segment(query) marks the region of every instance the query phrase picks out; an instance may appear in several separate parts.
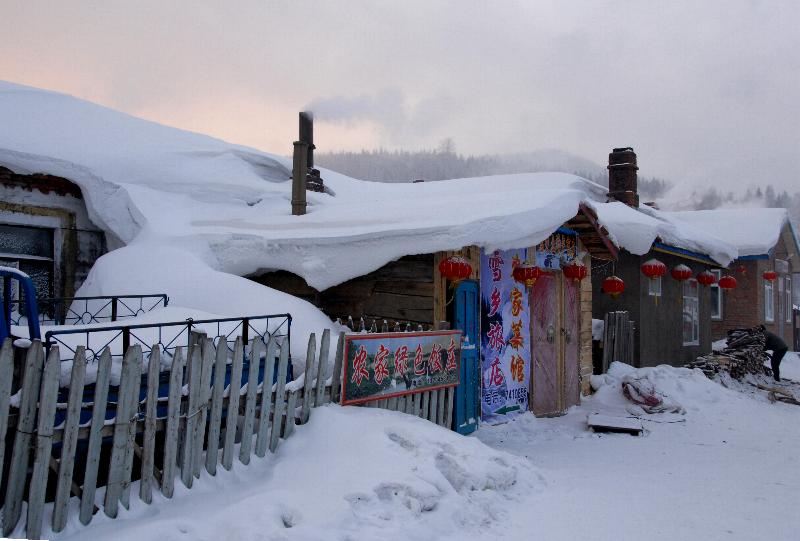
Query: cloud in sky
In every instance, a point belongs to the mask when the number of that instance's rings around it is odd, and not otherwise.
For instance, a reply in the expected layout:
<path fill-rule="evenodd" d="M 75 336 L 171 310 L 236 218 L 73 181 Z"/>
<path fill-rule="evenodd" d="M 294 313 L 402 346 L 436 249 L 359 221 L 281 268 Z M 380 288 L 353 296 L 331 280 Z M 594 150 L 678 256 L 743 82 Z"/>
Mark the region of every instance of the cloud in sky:
<path fill-rule="evenodd" d="M 297 112 L 309 106 L 316 112 L 315 140 L 320 150 L 370 147 L 430 147 L 451 136 L 460 152 L 514 152 L 542 148 L 562 148 L 602 163 L 612 146 L 635 146 L 643 174 L 724 187 L 769 182 L 788 189 L 800 187 L 800 53 L 796 30 L 800 25 L 800 2 L 734 0 L 697 2 L 578 1 L 432 2 L 421 0 L 382 2 L 359 0 L 308 2 L 249 0 L 235 2 L 108 1 L 100 3 L 13 2 L 1 7 L 5 33 L 0 48 L 0 78 L 59 90 L 158 121 L 284 154 L 289 153 L 297 130 Z"/>

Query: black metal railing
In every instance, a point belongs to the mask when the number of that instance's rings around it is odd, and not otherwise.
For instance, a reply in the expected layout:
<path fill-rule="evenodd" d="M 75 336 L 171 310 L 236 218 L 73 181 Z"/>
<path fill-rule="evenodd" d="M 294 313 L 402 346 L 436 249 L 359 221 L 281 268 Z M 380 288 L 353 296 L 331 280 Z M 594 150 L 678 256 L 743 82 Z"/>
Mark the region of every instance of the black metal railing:
<path fill-rule="evenodd" d="M 250 340 L 258 337 L 265 343 L 274 338 L 284 338 L 282 346 L 290 347 L 292 317 L 289 313 L 268 315 L 200 320 L 187 319 L 183 321 L 158 323 L 106 326 L 54 330 L 46 332 L 43 343 L 48 351 L 54 346 L 59 346 L 62 361 L 71 360 L 78 346 L 85 346 L 87 362 L 96 361 L 107 346 L 113 357 L 121 357 L 130 346 L 138 344 L 147 357 L 153 346 L 157 346 L 171 359 L 176 347 L 189 346 L 191 331 L 201 331 L 214 338 L 216 346 L 222 339 L 231 346 L 237 337 L 241 336 L 246 345 Z"/>
<path fill-rule="evenodd" d="M 105 323 L 134 318 L 159 307 L 164 307 L 168 305 L 169 299 L 166 294 L 149 294 L 145 295 L 124 295 L 47 298 L 37 299 L 40 325 L 83 325 L 97 323 Z M 23 301 L 10 301 L 12 314 L 11 321 L 12 325 L 19 325 L 27 321 Z"/>

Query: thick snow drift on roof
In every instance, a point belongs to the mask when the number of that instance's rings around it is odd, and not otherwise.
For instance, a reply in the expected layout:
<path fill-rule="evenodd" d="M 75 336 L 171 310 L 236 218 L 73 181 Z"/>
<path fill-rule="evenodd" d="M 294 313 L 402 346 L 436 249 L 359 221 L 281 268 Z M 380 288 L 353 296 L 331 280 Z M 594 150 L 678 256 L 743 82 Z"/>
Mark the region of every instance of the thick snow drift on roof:
<path fill-rule="evenodd" d="M 679 237 L 690 232 L 680 230 L 663 218 L 645 215 L 618 203 L 604 204 L 606 189 L 580 177 L 559 173 L 520 174 L 424 183 L 384 184 L 360 181 L 329 171 L 322 171 L 329 193 L 308 193 L 309 213 L 301 217 L 291 216 L 290 160 L 204 136 L 166 127 L 61 94 L 0 82 L 0 164 L 19 172 L 42 172 L 66 177 L 81 186 L 91 219 L 125 243 L 150 241 L 187 250 L 213 269 L 239 275 L 280 268 L 304 277 L 309 284 L 321 290 L 376 269 L 401 256 L 477 245 L 491 249 L 530 246 L 543 240 L 578 212 L 580 202 L 593 202 L 602 224 L 607 226 L 618 245 L 634 253 L 645 253 L 657 236 L 676 236 L 675 244 L 725 259 L 719 243 Z"/>
<path fill-rule="evenodd" d="M 728 242 L 737 248 L 739 256 L 746 256 L 767 254 L 777 244 L 784 226 L 788 223 L 788 213 L 786 209 L 778 208 L 743 208 L 741 209 L 719 209 L 713 210 L 670 212 L 662 213 L 690 224 Z"/>
<path fill-rule="evenodd" d="M 647 206 L 640 206 L 637 210 L 619 202 L 601 204 L 591 203 L 598 216 L 598 221 L 608 230 L 611 240 L 617 245 L 634 254 L 642 255 L 648 252 L 656 238 L 666 244 L 707 255 L 725 267 L 738 256 L 735 246 L 713 235 L 703 228 L 673 216 L 675 213 L 662 212 Z"/>

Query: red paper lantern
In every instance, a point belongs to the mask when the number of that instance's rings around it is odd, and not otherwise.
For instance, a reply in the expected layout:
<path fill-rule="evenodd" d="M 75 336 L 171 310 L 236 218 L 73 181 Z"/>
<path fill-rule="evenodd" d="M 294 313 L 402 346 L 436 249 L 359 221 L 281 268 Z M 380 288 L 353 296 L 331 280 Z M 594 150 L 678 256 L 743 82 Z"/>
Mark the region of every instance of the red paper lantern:
<path fill-rule="evenodd" d="M 679 264 L 672 269 L 671 274 L 673 278 L 679 281 L 684 281 L 692 277 L 692 270 L 687 266 L 683 264 Z"/>
<path fill-rule="evenodd" d="M 541 268 L 524 263 L 514 268 L 512 275 L 516 282 L 524 283 L 527 288 L 531 287 L 535 284 L 536 280 L 542 276 L 544 272 Z"/>
<path fill-rule="evenodd" d="M 697 275 L 697 280 L 701 285 L 705 286 L 709 286 L 717 282 L 715 275 L 708 271 L 709 270 L 704 270 Z"/>
<path fill-rule="evenodd" d="M 659 278 L 665 275 L 667 268 L 665 264 L 654 258 L 649 260 L 642 264 L 641 269 L 646 276 L 652 280 Z"/>
<path fill-rule="evenodd" d="M 580 281 L 586 277 L 588 272 L 587 268 L 585 265 L 578 263 L 571 263 L 563 267 L 563 273 L 565 277 L 572 280 L 576 282 Z"/>
<path fill-rule="evenodd" d="M 441 261 L 438 267 L 441 274 L 444 278 L 451 281 L 456 284 L 462 280 L 469 278 L 472 272 L 472 267 L 467 261 L 467 260 L 460 256 L 452 256 Z"/>
<path fill-rule="evenodd" d="M 620 294 L 624 292 L 625 288 L 625 284 L 622 279 L 614 275 L 612 275 L 604 280 L 602 286 L 602 291 L 607 294 L 616 299 Z"/>
<path fill-rule="evenodd" d="M 720 278 L 719 283 L 719 287 L 724 290 L 729 290 L 733 289 L 737 287 L 737 283 L 736 279 L 731 276 L 727 275 Z"/>
<path fill-rule="evenodd" d="M 762 276 L 763 276 L 764 280 L 766 280 L 770 282 L 774 282 L 778 277 L 778 273 L 774 271 L 770 270 L 764 272 Z"/>

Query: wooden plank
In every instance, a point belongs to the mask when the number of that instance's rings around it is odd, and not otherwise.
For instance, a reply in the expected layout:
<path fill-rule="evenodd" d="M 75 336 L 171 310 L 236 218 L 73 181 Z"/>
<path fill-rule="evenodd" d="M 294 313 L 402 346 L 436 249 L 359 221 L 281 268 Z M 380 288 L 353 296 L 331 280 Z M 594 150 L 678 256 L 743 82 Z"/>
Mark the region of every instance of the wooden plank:
<path fill-rule="evenodd" d="M 415 394 L 411 394 L 406 396 L 405 413 L 413 415 L 415 409 L 415 405 L 414 401 L 416 396 Z"/>
<path fill-rule="evenodd" d="M 250 355 L 250 361 L 248 375 L 248 382 L 245 405 L 245 411 L 240 442 L 239 457 L 240 462 L 244 464 L 249 464 L 253 441 L 252 441 L 258 386 L 258 374 L 260 362 L 260 358 L 263 347 L 263 342 L 260 338 L 256 338 L 251 342 Z"/>
<path fill-rule="evenodd" d="M 206 469 L 210 475 L 215 475 L 219 458 L 222 408 L 223 404 L 228 351 L 229 351 L 225 337 L 219 337 L 216 351 L 211 400 L 211 407 L 208 434 L 208 443 L 206 455 Z"/>
<path fill-rule="evenodd" d="M 428 419 L 429 407 L 430 393 L 431 392 L 428 391 L 421 393 L 420 416 L 424 419 Z"/>
<path fill-rule="evenodd" d="M 139 496 L 142 501 L 148 504 L 152 503 L 152 492 L 154 480 L 155 456 L 155 442 L 157 427 L 157 412 L 159 385 L 161 350 L 156 343 L 151 348 L 148 365 L 147 380 L 147 389 L 145 411 L 141 466 L 141 476 Z"/>
<path fill-rule="evenodd" d="M 70 379 L 66 418 L 63 430 L 63 441 L 58 472 L 58 477 L 53 514 L 52 528 L 55 533 L 63 530 L 66 524 L 67 516 L 67 504 L 71 494 L 73 472 L 78 436 L 78 429 L 80 418 L 84 386 L 86 362 L 84 346 L 78 346 L 75 351 Z"/>
<path fill-rule="evenodd" d="M 446 402 L 445 389 L 440 389 L 436 391 L 437 397 L 437 401 L 438 407 L 436 417 L 436 423 L 440 426 L 444 426 L 444 421 L 446 406 Z"/>
<path fill-rule="evenodd" d="M 132 407 L 131 401 L 132 373 L 132 366 L 136 361 L 134 347 L 129 347 L 123 358 L 117 404 L 117 408 L 114 421 L 114 433 L 112 443 L 112 453 L 110 463 L 104 503 L 104 513 L 111 518 L 117 518 L 119 500 L 122 492 L 125 459 L 127 450 L 130 420 Z"/>
<path fill-rule="evenodd" d="M 31 539 L 40 539 L 42 529 L 42 522 L 49 469 L 49 461 L 52 449 L 52 437 L 54 430 L 54 420 L 58 395 L 58 388 L 60 372 L 60 356 L 58 347 L 51 347 L 43 371 L 39 397 L 38 422 L 33 469 L 29 487 L 26 536 Z"/>
<path fill-rule="evenodd" d="M 134 362 L 132 366 L 131 381 L 129 400 L 129 412 L 128 416 L 129 422 L 127 442 L 123 472 L 122 485 L 122 492 L 120 497 L 120 501 L 125 508 L 129 510 L 130 500 L 130 488 L 132 476 L 134 454 L 134 450 L 139 419 L 141 381 L 143 360 L 143 356 L 141 346 L 137 344 L 133 346 L 135 353 Z"/>
<path fill-rule="evenodd" d="M 284 437 L 286 439 L 294 432 L 296 421 L 296 404 L 298 393 L 297 391 L 291 391 L 289 395 L 287 403 L 287 412 L 286 417 L 287 421 L 285 426 Z"/>
<path fill-rule="evenodd" d="M 316 392 L 313 408 L 322 405 L 324 391 L 327 378 L 326 373 L 328 362 L 330 343 L 330 329 L 325 329 L 322 336 L 320 350 L 317 373 Z"/>
<path fill-rule="evenodd" d="M 284 399 L 285 383 L 288 365 L 289 347 L 288 343 L 284 342 L 281 348 L 275 395 L 275 402 L 273 410 L 272 426 L 270 436 L 270 443 L 269 447 L 270 451 L 274 453 L 277 447 L 280 434 L 281 434 L 282 419 L 285 404 Z"/>
<path fill-rule="evenodd" d="M 393 397 L 386 400 L 386 404 L 385 409 L 392 411 L 397 411 L 397 397 Z"/>
<path fill-rule="evenodd" d="M 110 372 L 112 360 L 109 348 L 107 347 L 102 351 L 99 361 L 95 384 L 95 392 L 87 453 L 87 463 L 83 483 L 83 492 L 80 507 L 80 522 L 85 525 L 91 521 L 95 508 L 94 501 L 95 497 L 102 439 L 102 431 L 105 425 L 105 418 L 107 407 L 107 400 L 109 388 Z"/>
<path fill-rule="evenodd" d="M 619 432 L 628 433 L 634 435 L 640 435 L 643 431 L 643 427 L 640 420 L 626 417 L 615 417 L 607 415 L 603 415 L 598 413 L 593 413 L 587 416 L 588 427 L 593 431 L 598 432 Z"/>
<path fill-rule="evenodd" d="M 177 347 L 174 353 L 169 382 L 167 419 L 165 439 L 161 489 L 164 497 L 171 498 L 174 492 L 174 481 L 176 473 L 179 432 L 181 420 L 179 416 L 181 407 L 184 367 L 184 359 L 183 348 Z"/>
<path fill-rule="evenodd" d="M 315 333 L 311 333 L 309 337 L 307 349 L 305 374 L 302 406 L 301 419 L 301 424 L 307 423 L 314 391 L 313 382 L 317 366 L 315 362 L 316 344 L 316 340 Z"/>
<path fill-rule="evenodd" d="M 235 339 L 231 369 L 231 376 L 229 390 L 229 395 L 225 426 L 225 437 L 223 450 L 222 465 L 227 470 L 232 469 L 235 439 L 241 391 L 241 379 L 243 363 L 243 344 L 242 337 L 240 336 Z"/>
<path fill-rule="evenodd" d="M 14 368 L 14 362 L 13 343 L 11 338 L 6 338 L 0 347 L 0 380 L 0 473 L 4 465 L 6 445 L 5 443 L 7 432 L 9 417 L 9 413 L 10 393 Z"/>
<path fill-rule="evenodd" d="M 198 395 L 200 391 L 200 382 L 202 374 L 202 360 L 201 349 L 196 340 L 191 340 L 188 351 L 186 368 L 187 372 L 189 397 L 185 413 L 185 423 L 183 427 L 183 450 L 181 464 L 181 480 L 188 489 L 192 487 L 194 477 L 193 470 L 193 455 L 195 448 L 193 441 L 198 419 Z"/>
<path fill-rule="evenodd" d="M 343 363 L 345 336 L 345 332 L 340 332 L 337 344 L 337 350 L 331 380 L 332 380 L 331 389 L 331 402 L 335 403 L 339 403 L 342 383 Z"/>
<path fill-rule="evenodd" d="M 200 471 L 203 461 L 202 459 L 205 441 L 205 436 L 208 417 L 208 410 L 211 392 L 211 378 L 212 368 L 215 361 L 215 350 L 212 338 L 204 338 L 201 351 L 202 361 L 202 369 L 200 381 L 200 388 L 198 394 L 198 418 L 195 431 L 193 435 L 193 444 L 195 448 L 193 452 L 193 475 L 198 479 L 200 475 Z"/>
<path fill-rule="evenodd" d="M 269 340 L 265 359 L 264 380 L 262 388 L 257 430 L 256 450 L 255 452 L 258 457 L 263 457 L 265 456 L 269 438 L 269 421 L 272 403 L 272 389 L 273 385 L 272 381 L 275 365 L 275 357 L 277 349 L 277 340 L 273 338 Z"/>
<path fill-rule="evenodd" d="M 397 400 L 396 411 L 403 412 L 407 411 L 406 410 L 406 404 L 407 396 L 399 396 L 401 397 L 397 397 Z"/>
<path fill-rule="evenodd" d="M 438 391 L 429 391 L 430 398 L 429 399 L 429 406 L 430 410 L 428 415 L 426 417 L 430 422 L 437 423 L 438 405 Z"/>
<path fill-rule="evenodd" d="M 44 355 L 42 345 L 39 340 L 34 340 L 27 352 L 24 372 L 22 381 L 18 423 L 13 446 L 3 510 L 3 535 L 8 536 L 14 529 L 20 517 L 22 500 L 28 471 L 30 445 L 31 435 L 34 429 L 40 389 L 41 374 Z"/>
<path fill-rule="evenodd" d="M 455 387 L 447 388 L 447 402 L 445 420 L 445 428 L 450 429 L 453 425 L 452 421 L 453 417 L 454 397 L 455 391 Z"/>

